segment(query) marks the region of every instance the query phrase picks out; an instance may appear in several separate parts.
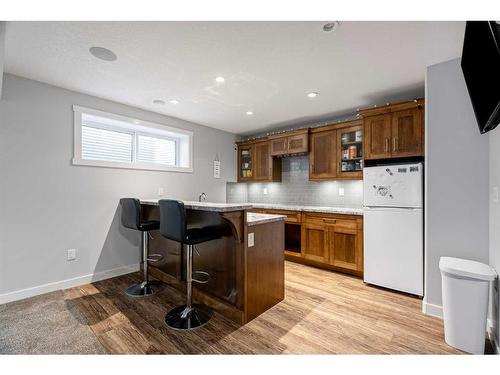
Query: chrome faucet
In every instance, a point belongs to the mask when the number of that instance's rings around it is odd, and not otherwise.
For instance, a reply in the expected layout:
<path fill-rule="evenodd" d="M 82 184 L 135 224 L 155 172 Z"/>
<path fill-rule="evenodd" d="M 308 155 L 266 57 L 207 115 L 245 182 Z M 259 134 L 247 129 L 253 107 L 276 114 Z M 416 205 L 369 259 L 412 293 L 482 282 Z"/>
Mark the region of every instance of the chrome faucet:
<path fill-rule="evenodd" d="M 203 191 L 200 195 L 199 193 L 199 202 L 203 201 L 201 200 L 206 201 L 207 197 L 207 196 Z"/>

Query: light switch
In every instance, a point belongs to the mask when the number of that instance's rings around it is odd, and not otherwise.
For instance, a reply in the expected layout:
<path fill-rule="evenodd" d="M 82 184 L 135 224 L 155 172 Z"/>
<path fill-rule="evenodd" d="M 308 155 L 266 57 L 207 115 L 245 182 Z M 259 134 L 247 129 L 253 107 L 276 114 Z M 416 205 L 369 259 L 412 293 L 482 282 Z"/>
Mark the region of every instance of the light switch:
<path fill-rule="evenodd" d="M 498 203 L 499 201 L 499 187 L 497 186 L 493 186 L 492 190 L 493 192 L 493 201 L 494 203 Z"/>
<path fill-rule="evenodd" d="M 263 194 L 266 195 L 268 194 L 268 189 L 266 188 L 263 189 Z"/>
<path fill-rule="evenodd" d="M 248 247 L 253 247 L 254 245 L 254 233 L 252 232 L 253 233 L 248 233 Z"/>
<path fill-rule="evenodd" d="M 344 188 L 343 187 L 339 187 L 338 192 L 339 196 L 344 196 L 345 194 Z"/>
<path fill-rule="evenodd" d="M 164 189 L 163 187 L 159 187 L 158 190 L 158 196 L 162 197 L 164 194 Z"/>

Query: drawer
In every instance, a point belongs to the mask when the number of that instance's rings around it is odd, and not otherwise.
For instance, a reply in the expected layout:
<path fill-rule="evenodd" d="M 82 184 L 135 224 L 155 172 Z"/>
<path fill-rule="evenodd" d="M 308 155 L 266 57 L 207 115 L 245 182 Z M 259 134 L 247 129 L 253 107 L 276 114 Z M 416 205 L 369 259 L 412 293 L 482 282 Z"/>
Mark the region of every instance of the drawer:
<path fill-rule="evenodd" d="M 271 214 L 282 215 L 288 216 L 287 217 L 284 222 L 291 223 L 301 223 L 302 215 L 301 213 L 296 211 L 280 210 L 271 209 L 267 209 L 266 208 L 265 213 Z"/>
<path fill-rule="evenodd" d="M 266 209 L 262 208 L 253 208 L 249 210 L 249 212 L 260 213 L 271 214 L 284 215 L 288 217 L 285 220 L 285 222 L 290 223 L 301 223 L 302 216 L 300 212 L 296 211 L 284 210 Z"/>
<path fill-rule="evenodd" d="M 358 222 L 354 219 L 348 219 L 344 218 L 340 215 L 328 214 L 305 214 L 304 222 L 311 224 L 322 225 L 335 225 L 347 229 L 351 229 L 356 230 L 358 227 Z"/>

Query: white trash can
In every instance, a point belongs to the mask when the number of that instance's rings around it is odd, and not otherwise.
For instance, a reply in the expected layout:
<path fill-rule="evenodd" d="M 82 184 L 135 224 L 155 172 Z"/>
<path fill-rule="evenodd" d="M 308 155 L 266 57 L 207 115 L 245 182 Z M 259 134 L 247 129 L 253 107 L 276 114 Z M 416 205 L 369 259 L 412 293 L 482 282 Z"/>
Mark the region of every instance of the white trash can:
<path fill-rule="evenodd" d="M 488 265 L 478 262 L 464 259 L 448 257 L 441 257 L 439 264 L 442 277 L 442 293 L 444 320 L 445 340 L 447 344 L 466 352 L 476 354 L 484 354 L 487 313 L 488 309 L 489 287 L 490 282 L 496 278 L 496 272 Z"/>

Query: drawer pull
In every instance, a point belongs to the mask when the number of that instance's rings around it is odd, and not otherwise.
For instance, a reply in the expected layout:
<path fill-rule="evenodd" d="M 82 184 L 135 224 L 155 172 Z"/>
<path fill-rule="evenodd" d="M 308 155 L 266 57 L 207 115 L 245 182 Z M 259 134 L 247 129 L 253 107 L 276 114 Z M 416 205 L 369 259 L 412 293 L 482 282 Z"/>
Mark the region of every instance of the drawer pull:
<path fill-rule="evenodd" d="M 323 219 L 323 222 L 327 223 L 334 224 L 336 223 L 336 219 Z"/>

